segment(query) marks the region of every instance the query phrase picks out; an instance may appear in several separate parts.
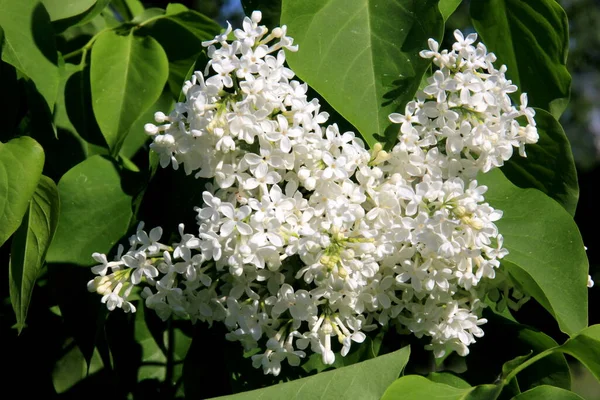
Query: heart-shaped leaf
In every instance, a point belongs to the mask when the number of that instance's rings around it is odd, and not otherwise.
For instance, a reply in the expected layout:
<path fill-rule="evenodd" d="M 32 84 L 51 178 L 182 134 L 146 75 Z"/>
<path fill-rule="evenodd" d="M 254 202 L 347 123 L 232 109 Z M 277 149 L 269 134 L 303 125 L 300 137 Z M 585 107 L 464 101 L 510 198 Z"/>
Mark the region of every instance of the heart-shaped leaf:
<path fill-rule="evenodd" d="M 282 5 L 281 23 L 287 25 L 289 33 L 299 45 L 299 53 L 287 54 L 290 66 L 298 75 L 321 95 L 332 107 L 357 128 L 364 139 L 371 146 L 378 141 L 384 141 L 385 130 L 391 125 L 388 115 L 402 107 L 413 97 L 429 62 L 419 56 L 419 52 L 427 47 L 427 40 L 431 38 L 440 39 L 443 29 L 443 21 L 436 0 L 409 1 L 405 0 L 391 1 L 361 0 L 349 2 L 345 0 L 317 0 L 299 1 L 283 0 Z M 397 141 L 397 130 L 392 129 L 386 139 L 390 143 Z"/>

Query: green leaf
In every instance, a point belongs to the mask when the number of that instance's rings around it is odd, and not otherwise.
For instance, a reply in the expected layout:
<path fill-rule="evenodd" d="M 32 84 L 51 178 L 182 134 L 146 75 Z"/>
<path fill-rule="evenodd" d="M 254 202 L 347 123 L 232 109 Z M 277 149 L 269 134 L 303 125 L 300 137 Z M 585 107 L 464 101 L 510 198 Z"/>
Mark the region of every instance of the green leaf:
<path fill-rule="evenodd" d="M 359 130 L 362 136 L 370 146 L 379 141 L 396 142 L 398 130 L 390 127 L 389 114 L 402 108 L 414 96 L 422 76 L 429 64 L 429 60 L 422 59 L 418 53 L 427 46 L 428 38 L 441 39 L 443 27 L 443 21 L 435 0 L 411 1 L 405 0 L 387 1 L 361 0 L 349 2 L 342 0 L 317 0 L 299 1 L 283 0 L 281 22 L 288 26 L 288 32 L 299 45 L 299 53 L 287 54 L 289 63 L 293 70 L 325 99 L 330 105 Z"/>
<path fill-rule="evenodd" d="M 154 123 L 154 113 L 158 111 L 162 111 L 167 115 L 172 108 L 174 101 L 169 91 L 165 90 L 155 103 L 144 112 L 134 123 L 131 127 L 123 144 L 120 154 L 125 157 L 132 158 L 149 140 L 149 136 L 145 133 L 144 126 L 147 123 Z"/>
<path fill-rule="evenodd" d="M 179 4 L 170 4 L 167 8 L 164 18 L 157 19 L 154 23 L 145 28 L 145 31 L 162 45 L 166 52 L 169 63 L 169 73 L 168 84 L 176 100 L 180 93 L 187 74 L 203 50 L 201 42 L 212 39 L 220 32 L 221 27 L 212 20 L 197 12 L 186 8 Z M 196 69 L 204 69 L 203 65 Z M 181 43 L 187 43 L 183 47 Z"/>
<path fill-rule="evenodd" d="M 103 136 L 93 111 L 90 75 L 90 66 L 83 60 L 80 65 L 65 64 L 65 72 L 64 101 L 64 106 L 69 124 L 64 124 L 68 127 L 72 127 L 79 137 L 85 142 L 88 155 L 96 154 L 100 149 L 108 147 L 106 140 Z"/>
<path fill-rule="evenodd" d="M 247 16 L 251 16 L 252 12 L 256 10 L 260 10 L 262 14 L 262 18 L 260 24 L 266 26 L 270 30 L 276 27 L 280 26 L 280 20 L 282 4 L 282 0 L 242 0 L 242 4 L 244 11 Z"/>
<path fill-rule="evenodd" d="M 455 12 L 462 2 L 462 0 L 440 0 L 439 4 L 439 8 L 445 22 L 446 21 L 447 21 L 451 15 Z"/>
<path fill-rule="evenodd" d="M 63 393 L 70 389 L 88 376 L 98 371 L 104 367 L 100 356 L 97 350 L 95 350 L 89 367 L 82 353 L 76 344 L 74 340 L 69 338 L 65 342 L 62 357 L 53 365 L 52 378 L 52 382 L 57 393 Z"/>
<path fill-rule="evenodd" d="M 128 36 L 121 36 L 113 31 L 107 31 L 100 35 L 92 48 L 90 77 L 91 83 L 92 105 L 96 119 L 113 155 L 117 154 L 131 126 L 159 97 L 167 80 L 168 74 L 168 62 L 167 57 L 163 49 L 157 41 L 150 37 L 140 37 L 134 36 L 132 31 Z"/>
<path fill-rule="evenodd" d="M 334 363 L 330 365 L 324 364 L 322 361 L 322 355 L 315 353 L 311 354 L 306 361 L 301 366 L 304 371 L 309 372 L 315 371 L 315 372 L 319 373 L 327 369 L 334 369 L 355 364 L 359 362 L 374 358 L 378 356 L 383 336 L 382 332 L 372 339 L 368 336 L 360 346 L 354 346 L 348 354 L 344 357 L 336 357 Z"/>
<path fill-rule="evenodd" d="M 524 1 L 520 0 L 480 0 L 471 2 L 470 12 L 474 27 L 489 50 L 495 53 L 498 58 L 498 65 L 505 64 L 508 68 L 506 74 L 519 88 L 518 94 L 524 92 L 528 94 L 530 105 L 547 110 L 558 119 L 568 104 L 570 93 L 571 78 L 566 66 L 569 41 L 568 34 L 568 20 L 565 12 L 555 0 Z"/>
<path fill-rule="evenodd" d="M 575 393 L 565 389 L 559 388 L 552 386 L 544 385 L 532 389 L 513 397 L 513 400 L 536 400 L 540 399 L 549 400 L 582 400 L 584 399 Z"/>
<path fill-rule="evenodd" d="M 43 96 L 52 111 L 56 99 L 59 77 L 57 65 L 58 57 L 54 40 L 54 34 L 47 11 L 37 0 L 0 0 L 0 25 L 4 32 L 4 40 L 2 52 L 2 60 L 12 65 L 35 83 L 37 89 Z"/>
<path fill-rule="evenodd" d="M 397 380 L 391 385 L 390 385 L 380 400 L 393 400 L 397 399 L 408 400 L 420 400 L 424 399 L 433 400 L 454 400 L 471 399 L 492 400 L 498 397 L 501 387 L 494 385 L 483 385 L 475 387 L 461 388 L 454 387 L 443 383 L 437 383 L 420 376 L 414 375 L 407 375 Z"/>
<path fill-rule="evenodd" d="M 47 256 L 47 262 L 63 262 L 88 266 L 95 263 L 90 255 L 94 252 L 107 253 L 112 247 L 126 232 L 132 217 L 131 203 L 132 195 L 129 191 L 125 191 L 127 186 L 115 164 L 108 159 L 96 155 L 87 159 L 70 170 L 63 176 L 58 185 L 59 192 L 62 202 L 59 224 L 56 234 Z"/>
<path fill-rule="evenodd" d="M 259 399 L 264 400 L 272 399 L 276 400 L 289 398 L 349 399 L 366 400 L 371 399 L 376 400 L 380 398 L 386 389 L 397 377 L 407 364 L 410 353 L 410 347 L 405 347 L 395 352 L 388 354 L 350 366 L 281 384 L 262 389 L 245 392 L 234 395 L 219 397 L 219 399 L 228 400 Z"/>
<path fill-rule="evenodd" d="M 57 226 L 60 206 L 57 188 L 54 182 L 43 175 L 39 181 L 21 225 L 13 238 L 9 272 L 10 297 L 17 320 L 17 328 L 20 333 L 24 326 L 35 282 L 38 277 L 44 262 L 46 253 L 51 242 Z"/>
<path fill-rule="evenodd" d="M 136 315 L 134 338 L 141 347 L 141 363 L 137 373 L 138 382 L 147 379 L 157 379 L 163 382 L 169 375 L 172 379 L 171 383 L 175 383 L 182 374 L 183 365 L 183 361 L 191 344 L 192 340 L 179 329 L 173 326 L 174 321 L 170 321 L 166 324 L 159 320 L 153 310 L 146 309 L 141 302 Z M 167 324 L 171 324 L 170 329 Z M 171 368 L 171 373 L 167 370 Z"/>
<path fill-rule="evenodd" d="M 529 354 L 535 356 L 549 349 L 555 348 L 559 345 L 549 336 L 531 327 L 517 323 L 495 313 L 488 308 L 484 312 L 483 317 L 489 321 L 484 327 L 486 334 L 475 343 L 470 353 L 465 359 L 467 368 L 460 376 L 472 384 L 478 384 L 496 381 L 502 372 L 503 379 L 524 360 L 523 356 Z M 571 387 L 571 377 L 568 363 L 560 352 L 545 356 L 542 362 L 537 362 L 518 373 L 518 385 L 521 390 L 526 390 L 535 386 L 550 384 L 567 389 Z M 510 389 L 510 384 L 505 390 Z"/>
<path fill-rule="evenodd" d="M 44 150 L 36 141 L 28 137 L 20 137 L 12 140 L 7 143 L 0 143 L 0 246 L 14 233 L 21 224 L 22 219 L 29 207 L 29 202 L 35 191 L 41 176 L 44 163 Z"/>
<path fill-rule="evenodd" d="M 75 16 L 83 13 L 92 7 L 96 2 L 96 0 L 40 0 L 48 12 L 52 21 L 63 19 Z"/>
<path fill-rule="evenodd" d="M 586 328 L 570 339 L 561 346 L 560 350 L 575 357 L 590 370 L 596 379 L 600 381 L 600 325 L 593 325 L 587 328 Z"/>
<path fill-rule="evenodd" d="M 479 183 L 488 187 L 485 197 L 492 207 L 503 211 L 503 216 L 496 224 L 504 239 L 504 245 L 510 253 L 503 259 L 503 263 L 509 272 L 522 286 L 524 290 L 535 298 L 554 316 L 563 332 L 573 335 L 587 326 L 587 290 L 588 262 L 581 236 L 577 227 L 571 216 L 557 203 L 541 192 L 534 189 L 521 189 L 515 186 L 498 170 L 493 170 L 486 174 L 479 174 L 478 179 Z"/>
<path fill-rule="evenodd" d="M 52 26 L 56 32 L 62 32 L 71 27 L 84 25 L 100 14 L 108 5 L 111 0 L 96 0 L 93 5 L 82 12 L 63 19 L 53 20 Z M 52 1 L 52 3 L 58 3 L 56 11 L 62 13 L 62 10 L 58 11 L 63 1 L 59 0 L 43 0 L 46 1 Z M 90 0 L 86 0 L 86 2 L 90 2 Z"/>
<path fill-rule="evenodd" d="M 165 15 L 165 10 L 161 8 L 149 8 L 142 11 L 142 12 L 130 21 L 134 24 L 139 24 L 143 25 L 147 23 L 151 23 L 149 20 L 157 18 L 157 17 Z"/>
<path fill-rule="evenodd" d="M 518 356 L 513 359 L 508 361 L 503 364 L 502 369 L 502 373 L 503 377 L 507 377 L 511 372 L 528 360 L 531 356 L 533 352 L 532 350 L 530 353 L 522 356 Z"/>
<path fill-rule="evenodd" d="M 199 40 L 203 41 L 208 39 L 212 39 L 221 31 L 221 27 L 213 20 L 204 15 L 193 10 L 188 9 L 184 6 L 180 4 L 169 4 L 166 9 L 166 13 L 165 18 L 176 23 L 190 32 Z"/>
<path fill-rule="evenodd" d="M 59 90 L 54 112 L 54 122 L 56 129 L 56 135 L 41 134 L 36 136 L 46 151 L 47 157 L 44 173 L 57 182 L 70 169 L 90 156 L 96 154 L 108 154 L 107 146 L 96 122 L 92 111 L 89 77 L 89 67 L 67 63 L 61 66 Z"/>
<path fill-rule="evenodd" d="M 135 17 L 139 15 L 144 12 L 145 9 L 143 4 L 138 0 L 125 0 L 125 3 L 129 10 L 131 14 Z"/>
<path fill-rule="evenodd" d="M 461 389 L 469 388 L 472 386 L 467 382 L 454 374 L 447 372 L 434 372 L 428 375 L 427 374 L 427 379 L 433 382 L 445 384 L 453 387 Z"/>
<path fill-rule="evenodd" d="M 556 200 L 560 204 L 572 215 L 574 216 L 579 196 L 579 189 L 575 164 L 569 141 L 559 122 L 547 111 L 537 108 L 535 118 L 540 139 L 536 144 L 526 145 L 527 158 L 515 155 L 501 168 L 507 178 L 516 185 L 522 188 L 534 188 L 539 190 Z"/>

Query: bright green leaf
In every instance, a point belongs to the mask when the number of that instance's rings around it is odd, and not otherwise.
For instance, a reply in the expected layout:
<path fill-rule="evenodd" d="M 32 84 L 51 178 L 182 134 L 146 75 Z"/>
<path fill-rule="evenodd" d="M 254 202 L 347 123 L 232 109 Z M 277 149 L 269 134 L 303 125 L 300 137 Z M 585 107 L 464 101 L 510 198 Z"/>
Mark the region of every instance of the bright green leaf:
<path fill-rule="evenodd" d="M 575 214 L 579 193 L 576 168 L 570 144 L 559 122 L 547 111 L 537 108 L 535 117 L 540 138 L 537 144 L 526 145 L 527 158 L 521 157 L 516 155 L 506 162 L 502 170 L 507 178 L 516 185 L 522 188 L 536 188 L 553 198 L 567 210 L 571 215 Z"/>
<path fill-rule="evenodd" d="M 442 383 L 437 383 L 420 376 L 414 375 L 407 375 L 397 380 L 391 385 L 390 385 L 380 400 L 394 400 L 398 399 L 407 400 L 420 400 L 424 399 L 433 400 L 460 400 L 464 399 L 477 400 L 492 400 L 496 398 L 501 388 L 495 385 L 483 385 L 471 388 L 459 388 Z"/>
<path fill-rule="evenodd" d="M 479 183 L 488 186 L 485 199 L 495 208 L 503 211 L 503 216 L 496 224 L 500 232 L 504 237 L 504 245 L 510 252 L 504 259 L 508 271 L 522 286 L 524 290 L 538 300 L 556 319 L 562 332 L 572 335 L 587 326 L 587 290 L 588 262 L 581 236 L 577 227 L 571 216 L 557 203 L 541 192 L 534 189 L 521 189 L 515 186 L 497 169 L 485 174 L 479 174 L 478 179 Z"/>
<path fill-rule="evenodd" d="M 107 253 L 112 247 L 126 232 L 132 217 L 131 203 L 133 194 L 125 191 L 127 186 L 116 165 L 112 161 L 97 155 L 87 159 L 70 170 L 63 176 L 58 185 L 59 193 L 62 200 L 59 224 L 56 234 L 47 256 L 47 262 L 58 262 L 71 263 L 86 266 L 90 265 L 95 262 L 90 255 L 94 252 Z"/>
<path fill-rule="evenodd" d="M 22 219 L 29 207 L 29 202 L 35 191 L 42 173 L 44 162 L 44 150 L 36 141 L 28 137 L 20 137 L 12 140 L 7 143 L 0 143 L 0 246 L 12 235 L 21 224 Z"/>
<path fill-rule="evenodd" d="M 439 4 L 439 8 L 445 22 L 446 21 L 447 21 L 451 15 L 455 12 L 462 2 L 462 0 L 440 0 Z"/>
<path fill-rule="evenodd" d="M 428 375 L 427 374 L 427 379 L 433 382 L 445 384 L 453 387 L 461 389 L 469 388 L 472 386 L 467 382 L 454 374 L 447 372 L 434 372 Z"/>
<path fill-rule="evenodd" d="M 561 351 L 569 354 L 575 357 L 590 370 L 595 377 L 600 381 L 600 325 L 593 325 L 587 328 L 586 328 L 570 339 L 560 347 Z"/>
<path fill-rule="evenodd" d="M 524 1 L 520 0 L 480 0 L 471 2 L 471 17 L 475 28 L 490 51 L 495 53 L 498 58 L 498 65 L 505 64 L 508 68 L 506 74 L 519 88 L 519 93 L 524 92 L 528 94 L 529 105 L 545 109 L 558 119 L 568 104 L 570 93 L 571 78 L 566 66 L 567 55 L 569 43 L 567 15 L 555 0 Z"/>
<path fill-rule="evenodd" d="M 336 357 L 333 364 L 329 365 L 323 363 L 321 354 L 314 353 L 307 357 L 307 359 L 301 366 L 304 371 L 309 372 L 315 372 L 319 373 L 327 369 L 341 368 L 342 367 L 352 365 L 359 362 L 374 358 L 378 355 L 383 337 L 383 334 L 379 334 L 373 340 L 368 336 L 361 345 L 353 347 L 347 355 L 343 357 Z"/>
<path fill-rule="evenodd" d="M 168 62 L 167 57 L 163 49 L 157 41 L 150 37 L 138 37 L 131 34 L 122 37 L 113 31 L 107 31 L 99 36 L 92 49 L 90 78 L 93 110 L 101 130 L 113 154 L 117 154 L 131 126 L 159 97 L 167 80 L 168 74 Z"/>
<path fill-rule="evenodd" d="M 57 226 L 60 206 L 57 188 L 54 182 L 49 178 L 42 176 L 39 181 L 21 225 L 16 232 L 12 242 L 12 247 L 9 272 L 10 298 L 16 315 L 18 329 L 20 333 L 24 326 L 35 282 L 43 265 L 46 253 L 51 242 Z"/>
<path fill-rule="evenodd" d="M 235 395 L 219 397 L 224 400 L 241 400 L 246 399 L 277 400 L 290 398 L 307 399 L 339 399 L 376 400 L 380 399 L 385 390 L 397 377 L 407 364 L 410 353 L 409 347 L 405 347 L 398 351 L 356 364 L 331 371 L 261 389 L 240 393 Z"/>
<path fill-rule="evenodd" d="M 313 88 L 340 114 L 356 127 L 369 146 L 378 141 L 396 142 L 397 129 L 391 128 L 385 132 L 391 124 L 387 116 L 392 112 L 402 110 L 403 105 L 412 99 L 429 62 L 419 56 L 419 51 L 427 47 L 428 38 L 441 39 L 443 22 L 437 6 L 437 0 L 410 1 L 406 0 L 386 1 L 363 0 L 348 2 L 344 0 L 315 0 L 299 1 L 283 0 L 281 23 L 288 25 L 288 32 L 299 45 L 299 52 L 294 54 L 287 53 L 289 64 L 296 73 Z"/>
<path fill-rule="evenodd" d="M 57 65 L 58 57 L 54 40 L 54 34 L 48 13 L 42 4 L 35 0 L 0 0 L 0 24 L 4 32 L 4 40 L 2 52 L 2 60 L 12 65 L 23 74 L 31 79 L 48 104 L 50 110 L 53 109 L 57 93 L 59 76 Z"/>
<path fill-rule="evenodd" d="M 144 5 L 143 5 L 141 1 L 137 0 L 125 0 L 125 3 L 129 10 L 131 14 L 135 17 L 139 15 L 145 11 Z"/>
<path fill-rule="evenodd" d="M 532 389 L 513 397 L 513 400 L 536 400 L 540 399 L 549 400 L 583 400 L 583 398 L 576 394 L 570 391 L 552 386 L 544 385 Z"/>
<path fill-rule="evenodd" d="M 48 12 L 52 21 L 60 20 L 78 15 L 83 13 L 96 4 L 96 0 L 40 0 Z"/>
<path fill-rule="evenodd" d="M 62 32 L 71 27 L 84 25 L 89 22 L 97 16 L 107 7 L 111 0 L 96 0 L 93 5 L 84 11 L 78 14 L 75 14 L 68 18 L 55 20 L 53 17 L 53 27 L 56 32 Z M 63 0 L 43 0 L 46 1 L 51 1 L 58 4 L 57 8 L 59 8 Z M 85 0 L 86 2 L 90 2 L 90 0 Z M 62 13 L 62 10 L 57 12 Z"/>

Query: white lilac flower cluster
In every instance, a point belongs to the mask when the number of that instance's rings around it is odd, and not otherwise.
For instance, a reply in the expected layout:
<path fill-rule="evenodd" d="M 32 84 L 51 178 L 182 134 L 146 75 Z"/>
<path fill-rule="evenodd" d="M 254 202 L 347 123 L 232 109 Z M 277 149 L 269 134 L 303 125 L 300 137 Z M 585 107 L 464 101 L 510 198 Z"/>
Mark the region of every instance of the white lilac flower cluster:
<path fill-rule="evenodd" d="M 141 226 L 130 239 L 131 249 L 110 263 L 103 254 L 93 254 L 100 264 L 92 269 L 98 276 L 88 284 L 90 290 L 100 292 L 109 309 L 136 310 L 127 299 L 133 286 L 144 282 L 145 304 L 165 320 L 173 314 L 196 321 L 221 322 L 229 329 L 227 339 L 241 342 L 246 350 L 260 348 L 264 351 L 252 357 L 254 366 L 277 376 L 283 360 L 297 366 L 307 350 L 320 354 L 325 365 L 335 362 L 333 339 L 338 339 L 344 357 L 354 342 L 364 342 L 366 332 L 388 324 L 431 339 L 429 346 L 439 358 L 450 350 L 466 356 L 470 344 L 483 335 L 481 312 L 485 295 L 491 290 L 500 259 L 507 253 L 494 223 L 503 215 L 484 200 L 485 187 L 477 185 L 476 174 L 500 165 L 511 156 L 514 146 L 524 155 L 524 144 L 538 140 L 532 110 L 523 94 L 520 108 L 514 108 L 508 95 L 518 89 L 504 76 L 505 68 L 494 69 L 495 58 L 474 36 L 456 32 L 452 51 L 440 51 L 434 39 L 420 56 L 432 59 L 438 69 L 402 114 L 390 114 L 390 121 L 400 124 L 399 143 L 388 153 L 378 144 L 370 152 L 352 132 L 339 133 L 337 125 L 325 125 L 329 115 L 320 111 L 319 101 L 306 98 L 307 86 L 293 79 L 294 73 L 286 67 L 284 49 L 295 51 L 285 26 L 270 31 L 259 25 L 261 14 L 255 11 L 234 34 L 237 40 L 227 41 L 231 28 L 207 43 L 209 60 L 205 73 L 197 72 L 183 88 L 186 99 L 169 114 L 155 113 L 156 125 L 146 124 L 146 132 L 154 138 L 152 149 L 160 155 L 161 166 L 183 166 L 186 172 L 215 182 L 203 194 L 204 204 L 197 206 L 197 233 L 188 234 L 180 224 L 181 240 L 169 246 L 159 243 L 162 230 L 154 227 L 148 235 Z"/>

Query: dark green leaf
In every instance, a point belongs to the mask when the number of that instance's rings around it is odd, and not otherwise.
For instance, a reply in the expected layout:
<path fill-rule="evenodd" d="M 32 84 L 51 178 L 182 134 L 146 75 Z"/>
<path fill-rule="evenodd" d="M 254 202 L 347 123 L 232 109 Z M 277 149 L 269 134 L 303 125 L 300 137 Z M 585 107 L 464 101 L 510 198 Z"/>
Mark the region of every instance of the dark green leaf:
<path fill-rule="evenodd" d="M 524 391 L 536 386 L 545 385 L 551 385 L 565 389 L 571 389 L 571 377 L 568 363 L 563 355 L 559 353 L 554 353 L 545 357 L 540 361 L 533 364 L 522 371 L 517 376 L 520 389 Z M 541 332 L 520 325 L 513 328 L 518 330 L 519 350 L 523 355 L 529 350 L 532 355 L 536 355 L 546 350 L 557 346 L 556 341 L 549 336 Z M 503 366 L 503 374 L 506 376 L 510 368 L 515 368 L 517 362 L 510 364 L 510 361 Z M 518 361 L 525 361 L 523 358 Z"/>
<path fill-rule="evenodd" d="M 112 161 L 97 155 L 87 159 L 70 170 L 63 176 L 58 185 L 59 192 L 62 202 L 59 224 L 53 243 L 49 250 L 47 258 L 48 262 L 63 262 L 88 266 L 95 263 L 90 255 L 94 252 L 107 253 L 111 248 L 126 232 L 132 216 L 131 204 L 132 196 L 116 165 Z"/>
<path fill-rule="evenodd" d="M 45 176 L 41 176 L 21 225 L 13 237 L 9 274 L 10 296 L 17 320 L 16 326 L 20 333 L 24 326 L 35 282 L 38 277 L 44 262 L 46 253 L 51 242 L 58 223 L 60 205 L 57 188 L 54 182 Z"/>
<path fill-rule="evenodd" d="M 167 377 L 171 378 L 172 385 L 178 380 L 182 373 L 183 365 L 183 361 L 191 344 L 191 338 L 185 335 L 181 330 L 173 326 L 174 322 L 171 321 L 166 324 L 159 320 L 153 310 L 145 309 L 142 302 L 136 314 L 135 331 L 135 338 L 137 342 L 141 347 L 141 363 L 137 373 L 138 381 L 149 379 L 156 379 L 163 382 Z M 172 327 L 167 327 L 169 323 Z"/>
<path fill-rule="evenodd" d="M 0 0 L 0 24 L 4 32 L 4 40 L 2 52 L 2 60 L 10 64 L 34 82 L 37 89 L 43 96 L 52 111 L 56 99 L 59 77 L 57 65 L 58 57 L 54 40 L 54 34 L 48 14 L 43 5 L 36 0 Z"/>
<path fill-rule="evenodd" d="M 553 198 L 567 210 L 571 215 L 575 214 L 579 193 L 576 168 L 570 144 L 559 122 L 547 111 L 537 108 L 535 118 L 540 139 L 537 144 L 526 145 L 527 158 L 514 156 L 501 168 L 507 178 L 516 185 L 522 188 L 536 188 Z"/>
<path fill-rule="evenodd" d="M 90 78 L 91 82 L 92 106 L 99 126 L 113 154 L 117 154 L 131 126 L 159 97 L 167 80 L 168 74 L 168 62 L 166 54 L 158 42 L 150 37 L 137 37 L 131 33 L 126 36 L 121 36 L 112 31 L 107 31 L 99 36 L 92 49 Z"/>
<path fill-rule="evenodd" d="M 169 4 L 166 9 L 166 19 L 170 20 L 184 28 L 194 35 L 197 39 L 203 41 L 208 39 L 212 39 L 221 31 L 221 27 L 213 20 L 193 10 L 190 10 L 180 4 Z"/>
<path fill-rule="evenodd" d="M 12 140 L 7 143 L 0 143 L 0 246 L 12 235 L 21 224 L 22 219 L 29 207 L 29 202 L 35 191 L 42 173 L 44 162 L 44 150 L 36 141 L 28 137 L 20 137 Z"/>
<path fill-rule="evenodd" d="M 108 148 L 107 141 L 103 136 L 93 111 L 90 75 L 90 67 L 84 59 L 80 65 L 65 64 L 65 75 L 66 80 L 64 88 L 64 106 L 69 122 L 77 134 L 86 144 L 87 153 L 90 155 L 96 154 L 99 150 L 98 148 Z"/>
<path fill-rule="evenodd" d="M 221 31 L 220 26 L 210 19 L 203 15 L 188 9 L 179 4 L 170 4 L 167 8 L 164 18 L 157 19 L 154 23 L 145 28 L 151 36 L 159 42 L 166 51 L 169 62 L 169 74 L 168 83 L 174 98 L 178 98 L 188 72 L 203 50 L 201 42 L 211 39 Z M 204 65 L 198 66 L 197 70 L 204 70 Z M 181 43 L 187 43 L 183 47 Z"/>
<path fill-rule="evenodd" d="M 583 398 L 576 394 L 568 390 L 563 389 L 552 386 L 543 385 L 532 389 L 526 392 L 520 394 L 514 397 L 513 396 L 513 400 L 536 400 L 540 399 L 549 400 L 583 400 Z"/>
<path fill-rule="evenodd" d="M 502 367 L 502 373 L 504 377 L 506 377 L 514 370 L 528 360 L 533 352 L 530 352 L 529 354 L 521 356 L 517 356 L 517 357 L 504 363 Z"/>
<path fill-rule="evenodd" d="M 535 298 L 554 316 L 563 332 L 572 335 L 587 326 L 587 290 L 588 262 L 581 236 L 577 227 L 572 218 L 560 205 L 538 190 L 532 189 L 521 189 L 515 186 L 497 169 L 478 176 L 479 183 L 488 186 L 485 197 L 493 207 L 503 211 L 503 217 L 495 223 L 504 237 L 504 245 L 510 252 L 504 259 L 508 271 L 522 286 L 524 290 Z M 531 279 L 525 279 L 527 274 Z"/>
<path fill-rule="evenodd" d="M 228 400 L 259 399 L 265 400 L 272 399 L 300 398 L 339 399 L 357 400 L 380 399 L 385 390 L 397 377 L 404 368 L 408 360 L 410 353 L 409 346 L 395 352 L 388 354 L 350 366 L 337 369 L 333 371 L 325 372 L 309 377 L 257 390 L 222 397 L 218 399 Z"/>
<path fill-rule="evenodd" d="M 575 357 L 590 370 L 595 377 L 600 381 L 600 325 L 593 325 L 587 328 L 586 328 L 570 339 L 561 346 L 560 350 Z"/>
<path fill-rule="evenodd" d="M 101 303 L 97 292 L 91 293 L 87 290 L 86 283 L 94 277 L 90 270 L 73 264 L 53 263 L 48 263 L 48 286 L 51 287 L 62 317 L 63 325 L 60 326 L 74 338 L 76 344 L 86 361 L 90 366 L 96 349 L 107 349 L 102 346 L 104 335 L 104 323 L 108 311 L 105 304 Z M 110 366 L 110 357 L 104 357 L 105 365 Z"/>
<path fill-rule="evenodd" d="M 483 326 L 486 334 L 472 346 L 470 353 L 466 358 L 466 370 L 461 376 L 472 384 L 481 384 L 495 381 L 502 373 L 504 377 L 524 360 L 521 356 L 530 354 L 534 356 L 559 345 L 551 337 L 531 327 L 514 322 L 487 309 L 483 315 L 489 322 Z M 555 353 L 547 356 L 518 373 L 517 377 L 520 390 L 527 390 L 535 386 L 550 384 L 567 389 L 571 387 L 571 377 L 569 367 L 563 354 Z M 510 389 L 510 385 L 505 391 Z"/>
<path fill-rule="evenodd" d="M 3 111 L 3 122 L 0 126 L 0 141 L 8 141 L 14 136 L 19 120 L 22 116 L 19 109 L 20 103 L 23 96 L 21 86 L 17 78 L 16 69 L 10 64 L 0 61 L 0 86 L 3 90 L 0 90 L 0 107 Z M 0 40 L 0 48 L 1 46 L 1 38 Z"/>
<path fill-rule="evenodd" d="M 435 0 L 412 1 L 402 0 L 384 2 L 369 0 L 348 2 L 344 0 L 327 0 L 289 1 L 283 0 L 281 22 L 287 25 L 289 33 L 299 45 L 299 53 L 288 55 L 288 61 L 295 72 L 321 95 L 332 107 L 357 128 L 364 139 L 371 146 L 378 141 L 396 142 L 398 130 L 390 127 L 388 116 L 391 112 L 401 110 L 405 103 L 412 99 L 429 62 L 419 56 L 418 52 L 427 47 L 428 38 L 440 39 L 443 28 L 443 21 Z"/>
<path fill-rule="evenodd" d="M 52 382 L 57 393 L 61 393 L 65 392 L 87 377 L 88 375 L 98 371 L 103 367 L 102 360 L 96 350 L 89 368 L 83 355 L 75 343 L 73 339 L 68 339 L 65 343 L 62 356 L 54 365 L 52 373 Z"/>
<path fill-rule="evenodd" d="M 54 115 L 54 121 L 57 131 L 56 136 L 45 134 L 37 136 L 47 153 L 47 162 L 45 166 L 45 173 L 57 182 L 70 169 L 84 160 L 87 156 L 100 153 L 108 154 L 107 146 L 95 120 L 91 105 L 91 98 L 89 84 L 89 67 L 84 69 L 82 65 L 66 63 L 60 67 L 61 77 Z"/>
<path fill-rule="evenodd" d="M 247 16 L 251 16 L 252 12 L 258 10 L 262 12 L 262 18 L 260 24 L 265 26 L 271 30 L 276 27 L 280 26 L 280 20 L 282 4 L 282 0 L 242 0 L 242 4 L 244 11 Z"/>
<path fill-rule="evenodd" d="M 571 76 L 567 70 L 566 63 L 569 44 L 567 15 L 555 0 L 524 1 L 520 0 L 480 0 L 471 2 L 471 17 L 475 28 L 490 51 L 494 52 L 498 58 L 498 65 L 505 64 L 508 68 L 506 75 L 519 87 L 519 93 L 524 92 L 528 94 L 530 105 L 547 110 L 558 119 L 568 104 L 570 94 Z"/>

